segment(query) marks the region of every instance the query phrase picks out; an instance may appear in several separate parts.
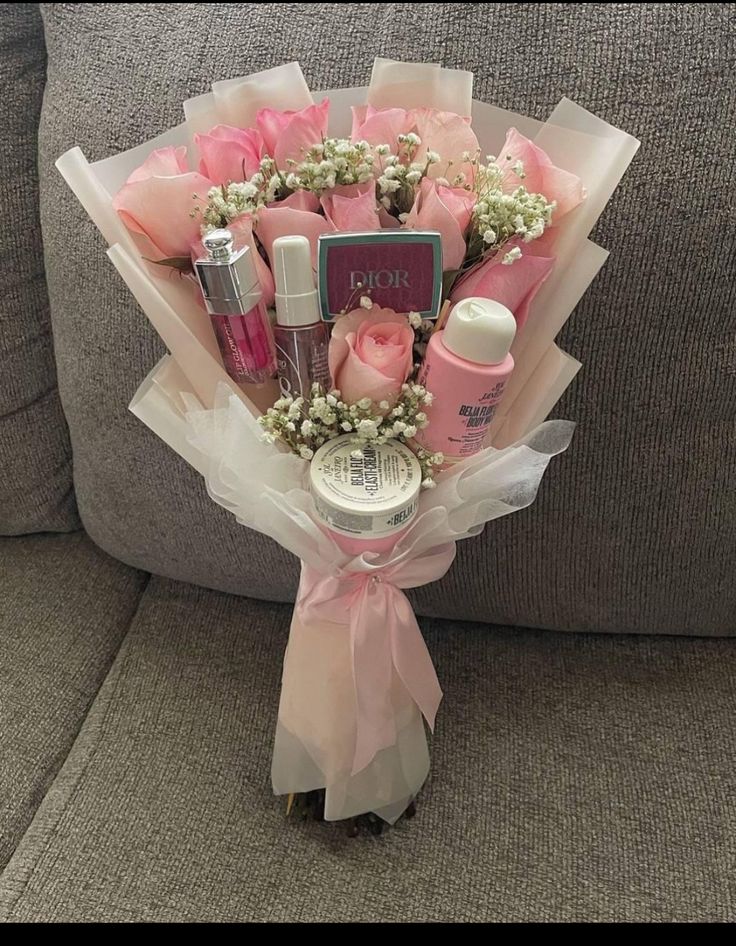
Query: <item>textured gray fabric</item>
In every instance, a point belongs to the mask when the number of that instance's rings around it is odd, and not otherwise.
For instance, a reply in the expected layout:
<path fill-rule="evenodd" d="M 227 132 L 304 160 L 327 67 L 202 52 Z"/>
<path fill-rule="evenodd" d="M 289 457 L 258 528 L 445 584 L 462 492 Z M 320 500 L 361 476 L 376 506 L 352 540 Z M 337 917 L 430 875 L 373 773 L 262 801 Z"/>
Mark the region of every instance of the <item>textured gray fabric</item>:
<path fill-rule="evenodd" d="M 428 621 L 423 625 L 446 695 L 433 745 L 433 774 L 416 819 L 379 838 L 346 839 L 344 828 L 285 821 L 284 805 L 270 795 L 269 764 L 289 609 L 152 579 L 133 625 L 71 753 L 0 882 L 0 918 L 19 921 L 480 920 L 523 921 L 734 920 L 736 737 L 734 733 L 736 642 L 553 634 Z"/>
<path fill-rule="evenodd" d="M 66 757 L 91 702 L 107 672 L 138 605 L 147 578 L 99 552 L 82 532 L 67 536 L 41 536 L 0 539 L 0 869 L 4 867 Z"/>
<path fill-rule="evenodd" d="M 0 199 L 3 227 L 0 236 L 0 536 L 45 531 L 69 531 L 80 527 L 73 492 L 69 436 L 58 395 L 44 270 L 38 204 L 37 139 L 46 68 L 42 23 L 37 4 L 5 3 L 0 5 Z"/>
<path fill-rule="evenodd" d="M 724 635 L 736 633 L 736 454 L 734 447 L 736 388 L 733 195 L 736 106 L 736 4 L 352 3 L 348 17 L 343 4 L 55 4 L 44 5 L 50 76 L 41 134 L 43 215 L 62 396 L 74 443 L 76 485 L 84 522 L 99 545 L 130 563 L 163 575 L 280 601 L 294 594 L 297 565 L 266 540 L 248 535 L 210 503 L 198 478 L 125 411 L 136 387 L 163 350 L 105 257 L 103 242 L 52 166 L 59 154 L 76 143 L 94 160 L 139 143 L 180 121 L 182 100 L 207 88 L 215 80 L 299 59 L 313 88 L 367 83 L 375 54 L 462 66 L 476 71 L 478 97 L 543 119 L 565 94 L 644 140 L 644 148 L 598 229 L 597 240 L 613 252 L 613 259 L 564 332 L 563 346 L 587 366 L 558 413 L 581 423 L 571 455 L 555 463 L 535 508 L 491 527 L 485 537 L 463 545 L 451 576 L 415 597 L 422 613 L 568 630 Z"/>

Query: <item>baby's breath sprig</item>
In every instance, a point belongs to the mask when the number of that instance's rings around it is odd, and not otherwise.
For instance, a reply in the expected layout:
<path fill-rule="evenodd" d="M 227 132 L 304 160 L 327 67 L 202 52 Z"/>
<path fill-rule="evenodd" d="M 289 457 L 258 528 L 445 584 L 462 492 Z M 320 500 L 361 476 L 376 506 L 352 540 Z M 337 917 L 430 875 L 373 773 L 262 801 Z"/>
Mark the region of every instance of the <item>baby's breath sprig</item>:
<path fill-rule="evenodd" d="M 551 223 L 556 204 L 549 201 L 541 194 L 530 193 L 523 183 L 510 193 L 505 193 L 503 187 L 506 176 L 509 172 L 501 167 L 494 156 L 488 156 L 486 165 L 478 163 L 475 179 L 475 188 L 478 199 L 473 214 L 472 227 L 469 237 L 468 260 L 483 258 L 490 253 L 496 254 L 512 241 L 529 243 L 540 238 Z M 522 161 L 518 161 L 511 166 L 511 171 L 522 183 L 527 177 Z M 521 250 L 517 247 L 504 257 L 503 263 L 509 265 L 521 257 Z"/>
<path fill-rule="evenodd" d="M 392 153 L 392 148 L 387 144 L 378 146 L 375 151 L 380 164 L 377 178 L 378 194 L 383 207 L 402 223 L 406 222 L 415 202 L 417 192 L 422 182 L 427 176 L 431 167 L 440 163 L 441 156 L 429 150 L 424 160 L 418 162 L 414 160 L 422 143 L 421 138 L 414 133 L 398 136 L 396 154 Z"/>
<path fill-rule="evenodd" d="M 430 425 L 425 409 L 433 404 L 433 396 L 421 385 L 409 383 L 404 385 L 394 406 L 386 401 L 376 404 L 369 397 L 351 405 L 342 400 L 341 392 L 336 390 L 327 393 L 318 385 L 313 386 L 310 398 L 283 397 L 259 419 L 265 441 L 272 443 L 279 441 L 287 445 L 291 451 L 305 460 L 311 461 L 319 448 L 329 441 L 351 433 L 357 451 L 370 444 L 381 445 L 390 440 L 397 440 L 408 445 L 416 454 L 422 468 L 424 488 L 433 488 L 436 469 L 445 462 L 441 454 L 431 454 L 412 443 L 418 432 Z"/>
<path fill-rule="evenodd" d="M 264 195 L 257 185 L 251 182 L 231 183 L 226 186 L 212 188 L 207 196 L 207 202 L 203 212 L 203 234 L 226 227 L 243 214 L 252 214 L 265 203 Z"/>
<path fill-rule="evenodd" d="M 286 169 L 280 168 L 272 157 L 266 156 L 262 159 L 259 171 L 248 180 L 211 188 L 203 212 L 203 233 L 227 226 L 244 213 L 256 215 L 260 209 L 276 201 L 284 199 L 297 191 L 307 191 L 318 196 L 339 186 L 365 184 L 374 180 L 375 154 L 367 142 L 354 143 L 347 139 L 328 138 L 306 150 L 302 161 L 288 160 Z M 201 208 L 197 207 L 191 212 L 193 217 Z M 196 201 L 203 202 L 198 196 Z"/>
<path fill-rule="evenodd" d="M 372 147 L 365 141 L 353 143 L 348 139 L 328 138 L 310 148 L 301 162 L 289 161 L 289 170 L 285 178 L 285 185 L 290 192 L 304 190 L 320 196 L 326 191 L 339 186 L 360 185 L 373 180 L 375 159 Z"/>

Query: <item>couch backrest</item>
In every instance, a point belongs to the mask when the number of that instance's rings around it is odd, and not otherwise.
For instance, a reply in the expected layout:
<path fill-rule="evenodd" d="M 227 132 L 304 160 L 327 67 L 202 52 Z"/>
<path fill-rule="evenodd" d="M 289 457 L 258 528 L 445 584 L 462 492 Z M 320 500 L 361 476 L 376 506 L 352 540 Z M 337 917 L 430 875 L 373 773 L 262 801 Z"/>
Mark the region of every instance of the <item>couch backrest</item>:
<path fill-rule="evenodd" d="M 367 83 L 374 55 L 434 61 L 475 71 L 477 97 L 543 119 L 565 94 L 643 140 L 644 147 L 594 237 L 614 255 L 568 326 L 562 342 L 586 367 L 557 413 L 581 424 L 572 452 L 555 464 L 534 508 L 490 527 L 482 538 L 463 544 L 451 575 L 414 596 L 420 612 L 496 622 L 565 629 L 722 635 L 736 631 L 734 406 L 736 401 L 733 196 L 736 56 L 733 4 L 476 4 L 143 4 L 42 4 L 49 58 L 49 78 L 41 130 L 42 210 L 60 387 L 74 447 L 76 485 L 82 517 L 92 537 L 111 554 L 149 571 L 255 596 L 285 599 L 294 593 L 298 565 L 266 539 L 248 534 L 207 498 L 202 481 L 125 410 L 137 386 L 164 351 L 105 256 L 104 243 L 53 167 L 57 156 L 77 143 L 93 161 L 138 144 L 180 121 L 182 100 L 207 89 L 212 81 L 299 59 L 314 89 Z"/>
<path fill-rule="evenodd" d="M 37 154 L 38 127 L 46 75 L 46 60 L 41 17 L 37 4 L 0 3 L 0 208 L 3 217 L 0 238 L 0 535 L 79 529 L 73 491 L 70 438 L 58 395 L 40 229 Z"/>

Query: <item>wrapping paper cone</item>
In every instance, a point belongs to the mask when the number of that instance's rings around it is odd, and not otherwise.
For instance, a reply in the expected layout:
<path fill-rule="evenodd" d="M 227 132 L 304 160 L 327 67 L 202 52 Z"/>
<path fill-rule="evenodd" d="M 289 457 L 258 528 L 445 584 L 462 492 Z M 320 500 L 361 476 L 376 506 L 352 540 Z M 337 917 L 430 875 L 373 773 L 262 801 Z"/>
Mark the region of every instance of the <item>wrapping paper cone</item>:
<path fill-rule="evenodd" d="M 487 523 L 531 505 L 551 459 L 568 448 L 575 426 L 562 421 L 543 423 L 581 367 L 553 342 L 607 256 L 587 238 L 637 149 L 639 143 L 564 99 L 547 124 L 472 101 L 473 74 L 432 65 L 376 60 L 370 88 L 325 91 L 332 101 L 331 134 L 346 137 L 351 131 L 351 106 L 436 108 L 470 116 L 483 153 L 499 153 L 510 126 L 536 141 L 560 168 L 582 177 L 588 189 L 587 203 L 565 217 L 553 232 L 555 269 L 532 304 L 513 351 L 518 369 L 493 431 L 494 445 L 438 476 L 437 489 L 422 495 L 417 516 L 391 552 L 349 557 L 320 523 L 309 489 L 309 464 L 282 447 L 264 443 L 256 418 L 277 396 L 274 388 L 240 390 L 225 373 L 210 323 L 186 282 L 154 275 L 112 208 L 112 197 L 155 148 L 186 145 L 190 169 L 198 166 L 195 136 L 219 124 L 252 125 L 260 108 L 301 109 L 315 101 L 296 63 L 247 77 L 216 83 L 212 91 L 185 104 L 186 123 L 131 151 L 90 166 L 78 148 L 59 159 L 59 168 L 110 245 L 110 257 L 171 353 L 145 378 L 130 409 L 205 478 L 209 495 L 247 527 L 271 537 L 302 561 L 302 576 L 285 663 L 272 775 L 277 795 L 326 789 L 326 818 L 336 820 L 371 811 L 393 823 L 422 787 L 430 766 L 425 726 L 432 727 L 441 699 L 440 685 L 404 591 L 440 579 L 452 565 L 457 542 L 480 533 Z"/>
<path fill-rule="evenodd" d="M 389 740 L 370 754 L 369 762 L 355 761 L 360 729 L 353 670 L 356 664 L 354 640 L 345 625 L 321 618 L 304 604 L 314 593 L 314 576 L 304 567 L 285 660 L 272 770 L 273 789 L 277 796 L 326 789 L 325 818 L 330 821 L 347 819 L 371 810 L 390 823 L 397 821 L 420 790 L 429 772 L 429 753 L 422 712 L 391 662 L 387 664 L 389 678 L 384 693 L 384 720 L 389 726 Z M 438 707 L 441 693 L 432 668 L 434 698 Z M 432 664 L 420 635 L 423 657 L 431 670 Z M 406 628 L 399 625 L 397 632 L 404 635 Z M 379 626 L 372 626 L 371 632 L 382 630 Z"/>

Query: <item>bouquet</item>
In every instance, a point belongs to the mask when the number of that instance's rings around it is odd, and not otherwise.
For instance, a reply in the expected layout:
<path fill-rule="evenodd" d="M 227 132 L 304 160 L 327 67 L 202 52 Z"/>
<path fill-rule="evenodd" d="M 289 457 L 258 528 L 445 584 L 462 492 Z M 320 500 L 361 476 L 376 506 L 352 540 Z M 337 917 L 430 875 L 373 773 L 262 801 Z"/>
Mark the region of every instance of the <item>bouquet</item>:
<path fill-rule="evenodd" d="M 545 124 L 473 101 L 471 73 L 377 59 L 370 87 L 311 95 L 297 63 L 212 86 L 214 91 L 184 104 L 185 123 L 137 149 L 92 165 L 74 148 L 57 165 L 111 246 L 108 254 L 171 352 L 142 383 L 130 409 L 204 477 L 210 496 L 247 527 L 270 536 L 302 560 L 302 573 L 285 661 L 272 771 L 274 792 L 289 798 L 321 790 L 326 820 L 351 819 L 369 813 L 392 824 L 412 806 L 430 770 L 426 727 L 433 728 L 443 693 L 405 591 L 441 579 L 453 564 L 457 541 L 480 534 L 488 522 L 531 505 L 551 459 L 568 448 L 575 425 L 546 419 L 582 366 L 555 347 L 555 338 L 608 255 L 586 239 L 638 148 L 638 143 L 565 99 Z"/>

